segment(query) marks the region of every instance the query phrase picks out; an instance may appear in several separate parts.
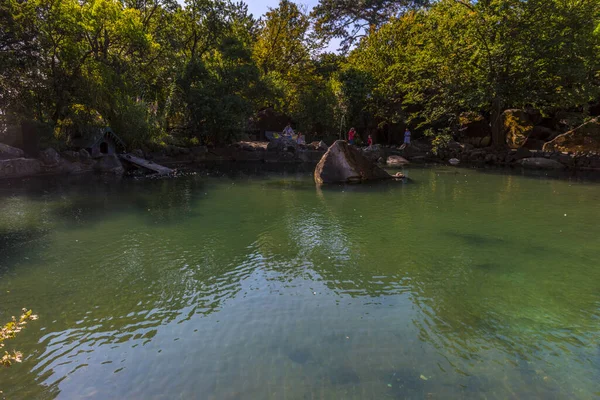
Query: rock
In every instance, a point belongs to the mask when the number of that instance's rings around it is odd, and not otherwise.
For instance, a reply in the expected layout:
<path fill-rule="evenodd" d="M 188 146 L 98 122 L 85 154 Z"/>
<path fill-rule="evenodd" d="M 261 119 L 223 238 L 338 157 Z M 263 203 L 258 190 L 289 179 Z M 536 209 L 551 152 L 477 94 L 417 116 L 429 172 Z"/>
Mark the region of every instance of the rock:
<path fill-rule="evenodd" d="M 41 152 L 40 151 L 39 157 L 43 165 L 47 167 L 55 167 L 59 165 L 61 160 L 61 158 L 59 154 L 55 149 L 51 148 L 48 148 Z"/>
<path fill-rule="evenodd" d="M 14 147 L 1 143 L 0 144 L 0 160 L 3 160 L 20 158 L 26 157 L 24 151 L 18 148 Z"/>
<path fill-rule="evenodd" d="M 323 155 L 323 152 L 319 150 L 303 150 L 298 152 L 297 156 L 299 160 L 304 162 L 311 163 L 315 164 L 319 162 Z"/>
<path fill-rule="evenodd" d="M 190 153 L 190 149 L 182 147 L 171 145 L 167 145 L 165 148 L 165 152 L 167 156 L 174 157 L 181 155 L 189 154 Z"/>
<path fill-rule="evenodd" d="M 189 150 L 191 150 L 192 154 L 197 155 L 204 154 L 208 153 L 208 148 L 205 146 L 195 146 L 197 147 L 193 147 Z"/>
<path fill-rule="evenodd" d="M 561 133 L 568 132 L 580 126 L 585 123 L 585 119 L 584 114 L 580 112 L 566 111 L 559 111 L 555 113 L 553 120 L 553 128 Z"/>
<path fill-rule="evenodd" d="M 64 159 L 69 161 L 72 162 L 78 162 L 80 159 L 80 153 L 75 151 L 63 151 L 61 154 L 61 155 Z"/>
<path fill-rule="evenodd" d="M 546 142 L 544 140 L 534 139 L 530 137 L 529 137 L 525 143 L 525 144 L 521 147 L 530 150 L 542 151 L 543 147 Z"/>
<path fill-rule="evenodd" d="M 452 165 L 455 166 L 460 164 L 460 160 L 459 160 L 455 158 L 451 158 L 448 162 Z"/>
<path fill-rule="evenodd" d="M 315 141 L 311 142 L 306 145 L 307 147 L 307 148 L 315 150 L 319 147 L 318 146 L 319 142 L 318 141 Z"/>
<path fill-rule="evenodd" d="M 78 173 L 87 172 L 92 170 L 92 166 L 90 162 L 85 163 L 76 161 L 72 162 L 68 160 L 64 160 L 61 164 L 61 172 L 70 174 L 74 174 Z"/>
<path fill-rule="evenodd" d="M 85 149 L 81 149 L 79 152 L 79 157 L 80 161 L 84 163 L 88 163 L 92 162 L 92 158 L 88 151 Z"/>
<path fill-rule="evenodd" d="M 282 138 L 275 139 L 269 142 L 267 146 L 267 151 L 278 152 L 286 152 L 295 153 L 297 149 L 298 145 L 292 138 L 286 137 L 280 137 Z"/>
<path fill-rule="evenodd" d="M 253 152 L 257 150 L 256 147 L 253 146 L 248 143 L 244 142 L 243 142 L 241 143 L 240 144 L 240 148 L 244 151 L 246 151 Z"/>
<path fill-rule="evenodd" d="M 559 132 L 557 132 L 549 128 L 542 126 L 534 126 L 531 131 L 529 135 L 529 139 L 542 140 L 543 140 L 547 141 L 552 139 L 559 135 Z"/>
<path fill-rule="evenodd" d="M 377 180 L 392 179 L 389 174 L 364 156 L 355 147 L 348 145 L 347 141 L 338 140 L 331 146 L 318 163 L 314 173 L 315 182 L 319 184 L 328 183 L 350 183 Z"/>
<path fill-rule="evenodd" d="M 375 161 L 381 158 L 387 159 L 386 158 L 385 150 L 380 144 L 376 144 L 369 147 L 366 147 L 361 150 L 363 155 L 367 158 L 372 161 Z"/>
<path fill-rule="evenodd" d="M 306 145 L 307 148 L 313 150 L 319 150 L 319 146 L 321 142 L 317 141 L 314 141 Z"/>
<path fill-rule="evenodd" d="M 446 147 L 451 150 L 456 150 L 461 151 L 463 150 L 463 146 L 459 143 L 453 140 L 449 141 Z"/>
<path fill-rule="evenodd" d="M 459 120 L 461 127 L 459 131 L 461 136 L 461 143 L 469 144 L 477 148 L 487 147 L 491 142 L 491 129 L 489 124 L 484 117 L 476 113 L 468 112 L 460 115 Z"/>
<path fill-rule="evenodd" d="M 261 143 L 263 142 L 257 142 L 241 141 L 233 144 L 229 147 L 239 150 L 249 152 L 255 152 L 259 150 L 263 150 L 265 146 Z"/>
<path fill-rule="evenodd" d="M 7 160 L 0 160 L 0 178 L 13 178 L 29 176 L 37 174 L 41 172 L 42 165 L 40 161 L 36 159 L 18 158 L 14 158 Z"/>
<path fill-rule="evenodd" d="M 600 152 L 600 119 L 596 118 L 568 132 L 558 136 L 554 139 L 543 146 L 543 151 L 554 151 L 578 153 L 581 152 Z"/>
<path fill-rule="evenodd" d="M 121 174 L 125 171 L 119 159 L 116 155 L 105 155 L 97 160 L 94 166 L 94 170 L 99 172 L 108 173 Z"/>
<path fill-rule="evenodd" d="M 520 163 L 524 168 L 537 169 L 542 169 L 553 170 L 564 169 L 565 166 L 559 162 L 551 159 L 545 158 L 525 158 L 520 161 Z"/>
<path fill-rule="evenodd" d="M 533 129 L 533 124 L 530 119 L 529 115 L 526 111 L 517 109 L 511 109 L 503 112 L 501 116 L 506 142 L 510 148 L 516 149 L 522 147 L 527 140 Z"/>
<path fill-rule="evenodd" d="M 387 158 L 386 164 L 391 167 L 397 167 L 409 164 L 409 161 L 403 157 L 395 155 L 392 155 Z"/>
<path fill-rule="evenodd" d="M 136 149 L 132 151 L 132 153 L 133 155 L 139 158 L 144 158 L 144 152 L 140 149 Z"/>
<path fill-rule="evenodd" d="M 516 150 L 513 155 L 514 160 L 521 160 L 527 158 L 531 158 L 533 155 L 533 153 L 529 150 L 525 148 L 520 148 Z"/>

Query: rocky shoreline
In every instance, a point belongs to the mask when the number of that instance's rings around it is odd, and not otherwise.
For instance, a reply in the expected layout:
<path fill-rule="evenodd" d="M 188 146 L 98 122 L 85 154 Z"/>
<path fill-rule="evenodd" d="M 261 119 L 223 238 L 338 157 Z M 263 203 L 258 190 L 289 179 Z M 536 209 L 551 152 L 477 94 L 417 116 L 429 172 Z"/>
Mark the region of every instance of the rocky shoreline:
<path fill-rule="evenodd" d="M 434 152 L 427 141 L 416 141 L 410 147 L 403 149 L 399 147 L 376 145 L 359 149 L 361 153 L 370 160 L 392 168 L 401 167 L 409 163 L 416 164 L 445 164 L 475 167 L 485 167 L 489 166 L 549 170 L 594 171 L 600 172 L 600 154 L 591 152 L 579 153 L 531 150 L 524 148 L 515 149 L 477 148 L 469 144 L 451 142 L 444 148 Z M 314 142 L 308 145 L 298 145 L 291 141 L 279 141 L 275 142 L 238 142 L 225 147 L 211 148 L 201 146 L 190 148 L 167 146 L 159 151 L 134 150 L 132 154 L 163 165 L 184 166 L 214 162 L 259 162 L 273 164 L 304 164 L 317 165 L 328 148 L 323 142 Z M 21 149 L 0 144 L 0 178 L 24 178 L 38 175 L 59 174 L 74 174 L 90 172 L 122 174 L 128 171 L 115 154 L 92 158 L 86 150 L 58 152 L 51 148 L 42 151 L 37 158 L 27 158 Z"/>

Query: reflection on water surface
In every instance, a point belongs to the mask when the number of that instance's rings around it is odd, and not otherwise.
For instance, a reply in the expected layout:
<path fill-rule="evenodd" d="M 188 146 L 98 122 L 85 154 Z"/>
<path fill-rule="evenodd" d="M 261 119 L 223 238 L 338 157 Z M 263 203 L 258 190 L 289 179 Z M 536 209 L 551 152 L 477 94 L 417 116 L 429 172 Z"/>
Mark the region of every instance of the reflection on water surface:
<path fill-rule="evenodd" d="M 201 173 L 174 180 L 138 181 L 99 178 L 57 179 L 0 185 L 0 317 L 5 320 L 25 304 L 41 316 L 13 344 L 28 355 L 24 363 L 0 373 L 0 386 L 9 398 L 204 398 L 211 399 L 402 398 L 592 398 L 600 396 L 600 269 L 599 184 L 594 182 L 442 168 L 408 170 L 413 184 L 370 185 L 316 189 L 307 173 L 223 175 L 218 178 Z"/>

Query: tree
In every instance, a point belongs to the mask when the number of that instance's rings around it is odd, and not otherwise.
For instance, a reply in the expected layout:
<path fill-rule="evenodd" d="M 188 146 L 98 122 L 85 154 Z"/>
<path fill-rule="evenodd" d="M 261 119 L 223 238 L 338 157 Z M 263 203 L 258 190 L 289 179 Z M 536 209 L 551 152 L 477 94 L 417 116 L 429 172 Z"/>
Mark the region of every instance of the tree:
<path fill-rule="evenodd" d="M 376 91 L 387 93 L 389 99 L 401 104 L 407 118 L 417 122 L 422 126 L 449 126 L 457 123 L 459 113 L 466 111 L 482 112 L 489 119 L 494 133 L 493 140 L 496 145 L 504 145 L 501 114 L 506 108 L 532 106 L 542 110 L 580 106 L 595 98 L 598 93 L 598 83 L 595 75 L 599 65 L 597 53 L 598 37 L 593 34 L 596 22 L 589 15 L 598 15 L 599 4 L 592 0 L 575 1 L 501 0 L 470 2 L 459 0 L 442 0 L 428 9 L 409 13 L 391 21 L 365 40 L 352 56 L 352 62 L 359 68 L 371 72 L 378 82 Z"/>
<path fill-rule="evenodd" d="M 186 71 L 179 82 L 187 109 L 188 129 L 194 135 L 211 144 L 226 142 L 239 136 L 245 129 L 254 108 L 253 99 L 261 96 L 262 89 L 259 70 L 251 58 L 251 50 L 235 38 L 225 37 L 221 42 L 218 48 L 202 59 L 191 60 L 186 67 Z"/>
<path fill-rule="evenodd" d="M 425 6 L 430 2 L 427 0 L 320 0 L 318 5 L 312 10 L 312 16 L 315 20 L 315 30 L 325 38 L 342 38 L 341 46 L 345 53 L 358 39 L 365 36 L 385 23 L 391 18 L 401 16 L 406 10 L 416 7 Z"/>
<path fill-rule="evenodd" d="M 258 36 L 254 48 L 254 56 L 260 68 L 265 75 L 273 72 L 284 75 L 304 67 L 310 62 L 311 53 L 322 46 L 309 35 L 310 21 L 308 15 L 302 12 L 296 4 L 289 0 L 281 0 L 278 7 L 267 12 L 264 19 L 260 21 Z"/>

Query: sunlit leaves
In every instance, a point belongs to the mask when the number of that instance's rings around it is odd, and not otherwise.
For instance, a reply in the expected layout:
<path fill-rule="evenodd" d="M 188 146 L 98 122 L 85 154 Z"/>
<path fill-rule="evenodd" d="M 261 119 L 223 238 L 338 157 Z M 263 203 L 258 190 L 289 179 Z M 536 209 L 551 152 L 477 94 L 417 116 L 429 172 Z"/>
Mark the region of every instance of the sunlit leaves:
<path fill-rule="evenodd" d="M 5 345 L 3 341 L 15 338 L 17 334 L 23 330 L 29 321 L 37 320 L 37 316 L 33 314 L 31 310 L 23 309 L 23 313 L 19 318 L 13 317 L 11 321 L 2 327 L 0 327 L 0 349 L 3 349 Z M 11 366 L 14 362 L 18 363 L 22 361 L 22 355 L 19 351 L 14 351 L 11 353 L 5 351 L 0 360 L 0 365 L 7 367 Z"/>

